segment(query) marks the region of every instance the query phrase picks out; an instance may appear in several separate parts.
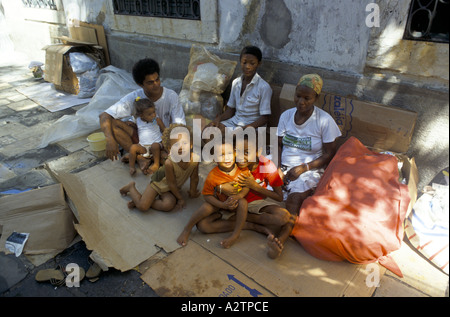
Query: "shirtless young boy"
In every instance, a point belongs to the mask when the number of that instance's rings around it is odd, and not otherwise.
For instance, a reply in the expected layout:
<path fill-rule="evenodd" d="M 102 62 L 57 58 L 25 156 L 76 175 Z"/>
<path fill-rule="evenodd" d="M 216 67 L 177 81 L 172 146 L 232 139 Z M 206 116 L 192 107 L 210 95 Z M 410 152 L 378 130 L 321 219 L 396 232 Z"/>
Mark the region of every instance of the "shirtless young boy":
<path fill-rule="evenodd" d="M 225 143 L 220 146 L 221 153 L 216 159 L 218 166 L 211 170 L 206 179 L 202 192 L 205 201 L 201 207 L 193 214 L 180 235 L 177 239 L 178 243 L 183 246 L 187 244 L 188 239 L 192 229 L 196 224 L 199 231 L 206 233 L 232 232 L 231 236 L 221 241 L 221 245 L 225 248 L 229 248 L 238 239 L 246 220 L 247 214 L 247 202 L 244 197 L 248 193 L 249 189 L 243 189 L 237 194 L 228 197 L 221 193 L 217 193 L 215 189 L 219 184 L 236 181 L 241 172 L 235 161 L 235 151 L 232 144 Z M 236 220 L 233 222 L 221 219 L 222 215 L 219 211 L 220 209 L 232 211 L 236 211 Z"/>
<path fill-rule="evenodd" d="M 162 211 L 171 211 L 177 206 L 181 208 L 185 207 L 186 203 L 182 196 L 180 188 L 190 177 L 190 184 L 189 197 L 194 198 L 198 197 L 200 193 L 197 189 L 199 180 L 198 171 L 198 162 L 193 161 L 192 145 L 190 131 L 184 125 L 178 124 L 172 124 L 164 131 L 162 139 L 165 148 L 169 149 L 170 154 L 164 164 L 164 170 L 165 176 L 160 180 L 149 183 L 142 194 L 137 189 L 134 180 L 120 189 L 120 193 L 124 196 L 129 195 L 132 200 L 128 204 L 128 209 L 136 208 L 141 211 L 146 211 L 150 208 Z M 178 144 L 178 156 L 185 155 L 182 153 L 190 153 L 190 161 L 186 162 L 182 161 L 177 162 L 171 157 L 175 154 L 171 152 L 176 149 L 175 144 Z M 187 133 L 178 134 L 178 138 L 172 139 L 170 137 L 172 130 L 178 127 L 184 127 Z"/>

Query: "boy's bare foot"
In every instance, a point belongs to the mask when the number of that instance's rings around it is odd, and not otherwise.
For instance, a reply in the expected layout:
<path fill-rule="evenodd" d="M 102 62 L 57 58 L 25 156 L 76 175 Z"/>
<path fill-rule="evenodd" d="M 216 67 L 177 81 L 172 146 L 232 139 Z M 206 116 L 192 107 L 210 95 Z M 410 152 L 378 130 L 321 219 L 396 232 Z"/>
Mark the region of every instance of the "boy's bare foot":
<path fill-rule="evenodd" d="M 265 235 L 269 235 L 272 234 L 272 231 L 268 230 L 270 229 L 262 225 L 257 224 L 250 222 L 246 222 L 244 225 L 243 229 L 246 230 L 250 230 L 261 233 Z M 232 219 L 231 217 L 230 219 Z"/>
<path fill-rule="evenodd" d="M 135 186 L 135 182 L 133 181 L 131 182 L 119 189 L 121 195 L 126 196 L 130 190 L 131 187 L 134 186 Z"/>
<path fill-rule="evenodd" d="M 280 242 L 278 238 L 276 238 L 273 234 L 269 234 L 269 235 L 267 238 L 267 242 L 269 249 L 267 253 L 268 257 L 272 259 L 279 257 L 284 247 L 282 243 Z"/>
<path fill-rule="evenodd" d="M 157 164 L 152 164 L 151 166 L 147 168 L 147 173 L 148 175 L 152 174 L 158 170 L 159 166 L 155 165 Z"/>
<path fill-rule="evenodd" d="M 127 207 L 130 209 L 132 209 L 136 207 L 135 203 L 133 201 L 129 201 L 127 204 Z"/>
<path fill-rule="evenodd" d="M 236 241 L 239 237 L 240 236 L 235 236 L 233 235 L 221 241 L 221 243 L 222 247 L 226 249 L 231 247 Z"/>
<path fill-rule="evenodd" d="M 190 232 L 186 230 L 183 230 L 183 231 L 179 236 L 177 239 L 177 241 L 181 246 L 185 246 L 187 243 Z"/>
<path fill-rule="evenodd" d="M 131 166 L 129 172 L 132 177 L 136 172 L 136 168 L 131 168 Z"/>
<path fill-rule="evenodd" d="M 147 175 L 148 173 L 148 169 L 151 163 L 151 160 L 140 156 L 137 160 L 140 168 L 144 175 Z"/>

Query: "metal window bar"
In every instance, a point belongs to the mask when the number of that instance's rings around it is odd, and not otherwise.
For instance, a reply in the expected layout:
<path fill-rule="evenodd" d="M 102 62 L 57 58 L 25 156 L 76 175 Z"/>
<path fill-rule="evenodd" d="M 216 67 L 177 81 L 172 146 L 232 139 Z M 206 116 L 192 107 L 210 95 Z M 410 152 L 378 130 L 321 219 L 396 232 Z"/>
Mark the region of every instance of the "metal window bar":
<path fill-rule="evenodd" d="M 40 8 L 44 9 L 57 10 L 57 7 L 54 0 L 22 0 L 24 7 L 31 8 Z"/>
<path fill-rule="evenodd" d="M 404 36 L 404 39 L 426 41 L 449 43 L 448 17 L 450 0 L 412 0 L 409 14 Z"/>
<path fill-rule="evenodd" d="M 181 19 L 201 20 L 200 11 L 200 0 L 112 0 L 115 15 L 122 15 L 147 16 L 152 17 L 175 18 Z"/>

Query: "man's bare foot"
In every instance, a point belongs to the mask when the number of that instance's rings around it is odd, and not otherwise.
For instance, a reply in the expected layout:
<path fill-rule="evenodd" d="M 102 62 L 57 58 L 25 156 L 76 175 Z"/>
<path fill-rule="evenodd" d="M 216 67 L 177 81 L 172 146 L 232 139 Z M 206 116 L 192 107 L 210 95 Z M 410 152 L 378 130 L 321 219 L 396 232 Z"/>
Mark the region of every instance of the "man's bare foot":
<path fill-rule="evenodd" d="M 120 190 L 121 195 L 126 196 L 132 187 L 135 186 L 135 182 L 133 181 L 129 183 L 121 188 L 120 188 L 119 192 Z"/>
<path fill-rule="evenodd" d="M 185 246 L 187 243 L 190 232 L 191 231 L 184 230 L 183 231 L 179 236 L 177 239 L 177 241 L 181 246 Z"/>
<path fill-rule="evenodd" d="M 220 244 L 221 244 L 223 248 L 227 249 L 231 247 L 236 241 L 239 237 L 238 235 L 236 236 L 233 235 L 229 237 L 223 240 L 222 240 Z"/>
<path fill-rule="evenodd" d="M 284 247 L 282 243 L 280 242 L 278 238 L 276 238 L 273 234 L 269 234 L 269 235 L 267 238 L 267 244 L 269 249 L 267 253 L 268 257 L 272 259 L 279 257 Z"/>
<path fill-rule="evenodd" d="M 129 163 L 129 153 L 125 154 L 123 157 L 122 155 L 121 162 L 124 163 Z"/>

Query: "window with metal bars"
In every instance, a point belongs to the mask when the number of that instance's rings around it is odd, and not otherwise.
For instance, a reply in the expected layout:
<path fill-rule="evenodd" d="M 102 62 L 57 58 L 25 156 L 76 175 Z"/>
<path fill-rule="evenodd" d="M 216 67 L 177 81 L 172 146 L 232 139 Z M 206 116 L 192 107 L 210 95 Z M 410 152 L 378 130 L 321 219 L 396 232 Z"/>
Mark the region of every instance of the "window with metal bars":
<path fill-rule="evenodd" d="M 40 8 L 53 10 L 57 10 L 57 7 L 54 0 L 22 0 L 22 4 L 23 3 L 25 7 L 30 8 Z"/>
<path fill-rule="evenodd" d="M 152 17 L 173 18 L 195 20 L 201 20 L 200 9 L 200 0 L 112 0 L 115 15 L 122 15 L 145 16 Z"/>
<path fill-rule="evenodd" d="M 434 42 L 449 43 L 449 29 L 448 25 L 450 0 L 412 0 L 407 23 L 404 35 L 404 39 Z"/>

